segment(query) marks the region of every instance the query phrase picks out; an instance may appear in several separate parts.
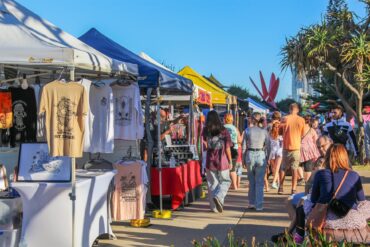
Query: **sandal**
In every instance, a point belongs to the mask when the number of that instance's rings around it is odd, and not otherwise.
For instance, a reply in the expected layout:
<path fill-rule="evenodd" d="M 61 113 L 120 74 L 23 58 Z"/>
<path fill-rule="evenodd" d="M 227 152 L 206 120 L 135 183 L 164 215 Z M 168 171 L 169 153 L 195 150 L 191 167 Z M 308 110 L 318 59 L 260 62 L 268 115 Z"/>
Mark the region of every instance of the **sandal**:
<path fill-rule="evenodd" d="M 279 195 L 282 195 L 284 192 L 283 187 L 279 187 L 278 192 Z"/>
<path fill-rule="evenodd" d="M 297 191 L 292 189 L 291 194 L 293 195 L 294 193 L 295 195 Z"/>

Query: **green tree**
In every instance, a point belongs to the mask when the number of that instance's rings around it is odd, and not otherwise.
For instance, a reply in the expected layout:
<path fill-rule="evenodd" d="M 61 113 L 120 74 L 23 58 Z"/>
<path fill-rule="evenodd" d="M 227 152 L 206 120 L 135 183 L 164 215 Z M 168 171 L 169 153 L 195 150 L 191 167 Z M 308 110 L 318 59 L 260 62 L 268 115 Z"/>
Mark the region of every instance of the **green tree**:
<path fill-rule="evenodd" d="M 297 103 L 296 101 L 290 98 L 285 98 L 287 99 L 283 99 L 277 102 L 276 104 L 279 110 L 285 113 L 288 113 L 289 111 L 289 106 L 293 103 Z"/>
<path fill-rule="evenodd" d="M 321 71 L 328 79 L 321 80 L 341 101 L 347 112 L 355 117 L 359 126 L 358 131 L 358 142 L 361 152 L 360 159 L 363 160 L 364 154 L 364 133 L 362 113 L 363 103 L 363 99 L 369 94 L 370 80 L 370 0 L 362 0 L 367 10 L 366 16 L 362 18 L 358 17 L 355 13 L 349 11 L 344 1 L 331 1 L 326 14 L 325 19 L 321 23 L 309 26 L 301 29 L 296 36 L 287 39 L 286 43 L 282 49 L 282 60 L 281 62 L 283 69 L 290 67 L 297 70 L 298 74 L 307 76 L 316 75 Z"/>

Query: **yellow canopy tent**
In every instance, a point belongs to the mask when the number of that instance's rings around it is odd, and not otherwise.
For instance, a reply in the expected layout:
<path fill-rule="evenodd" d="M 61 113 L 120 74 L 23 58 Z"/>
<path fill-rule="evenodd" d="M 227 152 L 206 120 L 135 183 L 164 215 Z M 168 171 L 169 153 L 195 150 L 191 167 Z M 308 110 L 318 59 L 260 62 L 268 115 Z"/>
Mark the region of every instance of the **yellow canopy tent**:
<path fill-rule="evenodd" d="M 210 93 L 211 95 L 211 100 L 212 104 L 218 104 L 225 105 L 232 102 L 228 102 L 228 98 L 231 99 L 231 95 L 211 82 L 209 81 L 194 70 L 190 67 L 186 66 L 178 72 L 178 74 L 193 81 L 194 86 L 198 87 Z"/>

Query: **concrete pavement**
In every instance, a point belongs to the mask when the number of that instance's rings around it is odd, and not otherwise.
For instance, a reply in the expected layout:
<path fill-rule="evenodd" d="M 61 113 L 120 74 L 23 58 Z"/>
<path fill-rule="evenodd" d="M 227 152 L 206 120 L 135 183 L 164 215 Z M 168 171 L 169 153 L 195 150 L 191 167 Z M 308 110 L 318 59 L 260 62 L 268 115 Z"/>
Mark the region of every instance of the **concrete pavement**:
<path fill-rule="evenodd" d="M 272 190 L 265 194 L 265 198 L 264 211 L 258 212 L 246 209 L 247 201 L 247 189 L 245 178 L 242 187 L 239 191 L 230 191 L 225 201 L 225 211 L 221 214 L 210 212 L 207 199 L 202 199 L 181 210 L 173 212 L 173 217 L 169 220 L 165 220 L 151 219 L 152 225 L 147 228 L 136 228 L 130 227 L 128 222 L 121 222 L 113 224 L 113 228 L 118 240 L 100 241 L 99 246 L 109 247 L 126 246 L 166 246 L 185 247 L 192 246 L 191 242 L 194 238 L 199 241 L 206 237 L 211 235 L 217 238 L 221 242 L 226 243 L 227 235 L 228 230 L 232 229 L 236 237 L 245 239 L 250 243 L 254 236 L 258 242 L 263 242 L 270 239 L 272 235 L 283 231 L 289 224 L 288 216 L 285 207 L 284 201 L 288 195 L 277 195 L 276 190 Z M 364 185 L 364 189 L 368 199 L 370 199 L 370 168 L 366 171 L 360 171 Z M 289 191 L 290 182 L 287 180 L 285 191 Z M 303 186 L 298 189 L 303 191 Z"/>

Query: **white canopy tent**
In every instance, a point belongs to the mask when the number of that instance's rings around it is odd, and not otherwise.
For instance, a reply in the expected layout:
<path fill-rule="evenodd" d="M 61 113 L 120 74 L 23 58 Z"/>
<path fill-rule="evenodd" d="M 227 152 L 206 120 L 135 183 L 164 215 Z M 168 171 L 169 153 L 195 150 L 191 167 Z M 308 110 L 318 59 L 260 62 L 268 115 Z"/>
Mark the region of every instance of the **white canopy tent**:
<path fill-rule="evenodd" d="M 0 0 L 0 28 L 1 32 L 0 39 L 0 64 L 14 64 L 22 66 L 70 66 L 78 69 L 105 73 L 120 72 L 138 75 L 138 69 L 137 65 L 118 61 L 108 57 L 84 43 L 78 39 L 47 21 L 16 2 L 12 0 Z"/>

